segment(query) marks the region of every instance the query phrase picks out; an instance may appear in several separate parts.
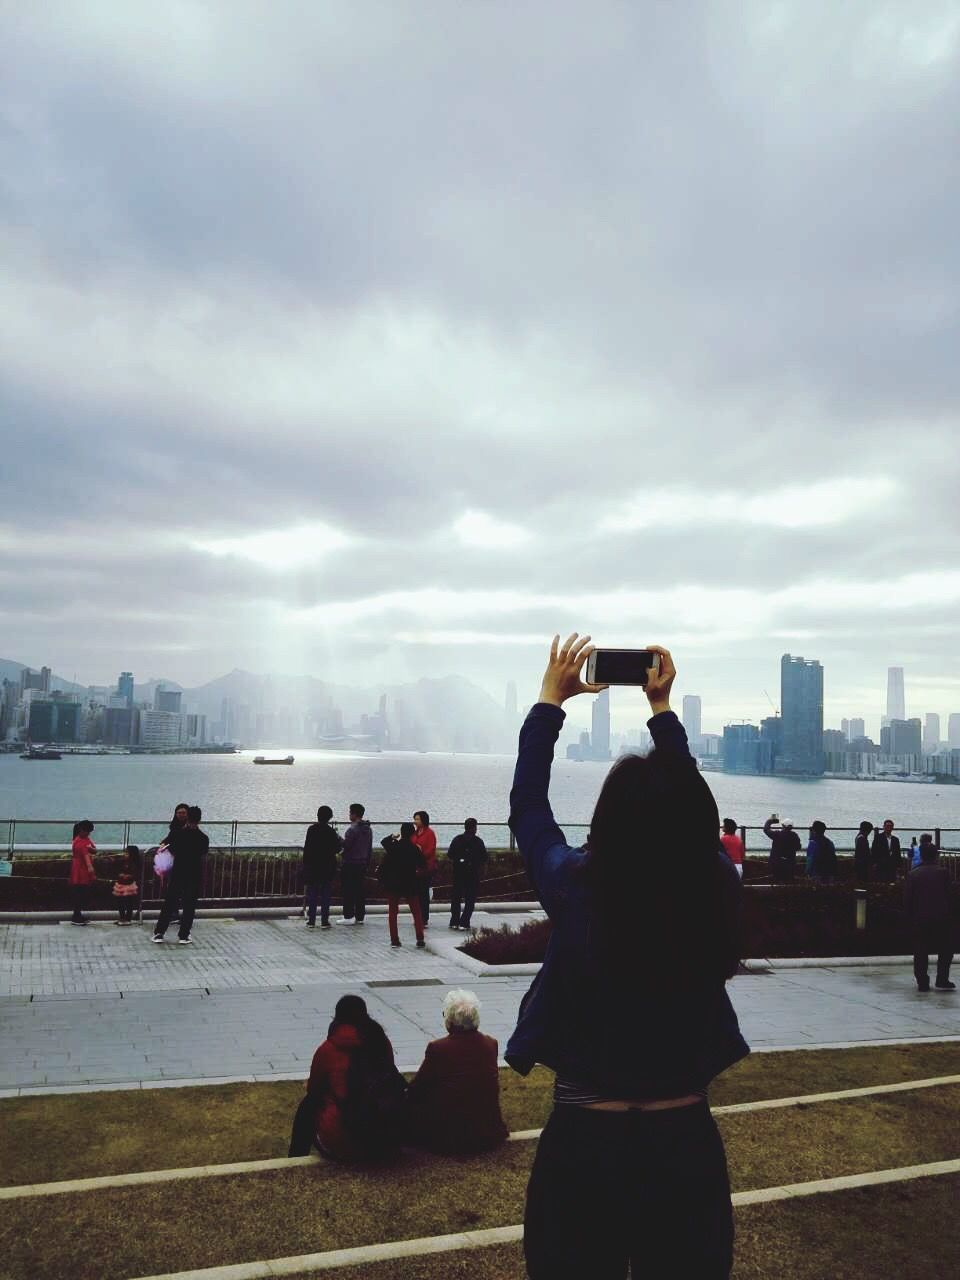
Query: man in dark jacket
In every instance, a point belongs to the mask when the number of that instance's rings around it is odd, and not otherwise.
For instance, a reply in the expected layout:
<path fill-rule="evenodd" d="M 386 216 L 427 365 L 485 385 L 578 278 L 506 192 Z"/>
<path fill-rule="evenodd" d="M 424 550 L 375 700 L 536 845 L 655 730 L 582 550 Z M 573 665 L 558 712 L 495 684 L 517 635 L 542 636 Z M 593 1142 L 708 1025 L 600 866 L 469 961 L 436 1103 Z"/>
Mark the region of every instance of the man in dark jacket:
<path fill-rule="evenodd" d="M 904 891 L 905 909 L 914 937 L 914 971 L 919 992 L 928 992 L 930 988 L 928 958 L 930 953 L 937 953 L 936 990 L 955 991 L 955 984 L 950 981 L 949 972 L 953 957 L 953 929 L 950 879 L 946 869 L 937 865 L 939 850 L 931 843 L 921 846 L 921 864 L 907 875 Z"/>
<path fill-rule="evenodd" d="M 162 943 L 167 927 L 179 907 L 180 915 L 178 942 L 182 946 L 192 943 L 191 931 L 202 884 L 204 862 L 209 849 L 209 838 L 199 827 L 202 816 L 199 806 L 190 806 L 187 811 L 187 824 L 176 832 L 172 830 L 168 839 L 168 846 L 173 857 L 173 867 L 170 873 L 169 884 L 153 936 L 154 943 Z"/>
<path fill-rule="evenodd" d="M 898 879 L 901 865 L 901 848 L 899 839 L 894 834 L 894 820 L 886 819 L 881 829 L 875 832 L 872 848 L 874 875 L 879 882 L 893 882 Z"/>
<path fill-rule="evenodd" d="M 863 887 L 870 881 L 871 855 L 869 836 L 873 829 L 873 824 L 865 820 L 859 824 L 859 832 L 855 839 L 854 854 L 854 871 L 856 884 Z"/>
<path fill-rule="evenodd" d="M 455 836 L 449 847 L 447 855 L 452 865 L 453 877 L 451 896 L 451 929 L 469 929 L 479 886 L 480 871 L 487 858 L 485 842 L 477 835 L 478 820 L 469 817 L 464 823 L 464 832 Z"/>
<path fill-rule="evenodd" d="M 307 928 L 316 928 L 317 905 L 319 896 L 322 928 L 331 928 L 329 916 L 333 880 L 337 869 L 337 856 L 344 843 L 330 823 L 333 813 L 329 806 L 323 805 L 317 809 L 317 822 L 308 828 L 303 847 L 303 871 L 305 898 L 308 913 Z"/>
<path fill-rule="evenodd" d="M 363 923 L 365 914 L 366 878 L 372 854 L 372 833 L 370 823 L 364 819 L 365 808 L 362 804 L 354 803 L 349 808 L 350 823 L 343 836 L 341 880 L 343 919 L 349 922 L 355 921 L 359 925 Z"/>
<path fill-rule="evenodd" d="M 764 835 L 772 841 L 769 863 L 772 883 L 792 883 L 795 878 L 797 853 L 802 849 L 801 841 L 791 822 L 781 822 L 778 814 L 772 814 L 765 822 L 763 828 Z"/>

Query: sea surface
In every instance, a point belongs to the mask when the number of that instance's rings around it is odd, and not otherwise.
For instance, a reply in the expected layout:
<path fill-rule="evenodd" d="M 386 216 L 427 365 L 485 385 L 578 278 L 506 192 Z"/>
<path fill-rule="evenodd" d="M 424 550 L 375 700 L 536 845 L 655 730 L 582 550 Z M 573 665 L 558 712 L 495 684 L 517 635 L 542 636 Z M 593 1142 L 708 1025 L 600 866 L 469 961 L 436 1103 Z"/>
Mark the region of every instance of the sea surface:
<path fill-rule="evenodd" d="M 213 844 L 229 841 L 234 820 L 238 844 L 301 843 L 303 829 L 321 804 L 330 804 L 338 821 L 346 821 L 349 803 L 362 801 L 380 839 L 416 809 L 428 810 L 443 847 L 469 815 L 488 825 L 481 833 L 490 845 L 507 844 L 506 820 L 514 757 L 501 755 L 386 752 L 370 754 L 293 749 L 294 766 L 254 766 L 252 751 L 234 755 L 108 756 L 66 756 L 59 762 L 22 761 L 14 754 L 0 755 L 0 851 L 10 845 L 10 819 L 17 819 L 16 846 L 65 841 L 73 822 L 86 817 L 98 824 L 93 838 L 101 845 L 121 842 L 124 822 L 132 823 L 129 839 L 145 848 L 159 840 L 178 801 L 200 804 Z M 945 846 L 960 846 L 960 786 L 835 780 L 801 780 L 706 773 L 722 815 L 758 828 L 772 811 L 793 820 L 803 832 L 816 817 L 834 828 L 855 828 L 864 817 L 876 823 L 891 816 L 905 837 L 935 828 L 955 829 L 955 838 L 944 837 Z M 600 763 L 556 761 L 550 790 L 554 811 L 573 844 L 581 841 L 608 766 Z M 767 841 L 757 832 L 747 848 L 767 849 Z M 852 835 L 837 834 L 839 848 L 852 847 Z"/>

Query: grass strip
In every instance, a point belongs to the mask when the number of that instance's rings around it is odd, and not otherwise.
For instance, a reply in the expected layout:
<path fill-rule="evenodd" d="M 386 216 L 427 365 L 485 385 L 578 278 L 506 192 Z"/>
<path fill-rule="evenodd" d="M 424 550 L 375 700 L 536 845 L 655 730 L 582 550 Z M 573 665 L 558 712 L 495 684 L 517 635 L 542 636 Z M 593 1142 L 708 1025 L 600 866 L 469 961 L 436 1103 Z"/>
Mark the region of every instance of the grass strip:
<path fill-rule="evenodd" d="M 0 1185 L 17 1185 L 188 1166 L 285 1157 L 293 1113 L 303 1093 L 299 1081 L 81 1094 L 34 1095 L 0 1101 L 0 1131 L 4 1133 L 5 1156 L 0 1173 Z M 960 1073 L 960 1043 L 948 1043 L 756 1054 L 737 1064 L 713 1083 L 710 1103 L 715 1106 Z M 540 1067 L 524 1079 L 508 1069 L 501 1071 L 501 1107 L 510 1131 L 543 1127 L 551 1108 L 552 1073 Z"/>
<path fill-rule="evenodd" d="M 810 1200 L 788 1201 L 736 1209 L 736 1243 L 732 1280 L 766 1280 L 783 1275 L 793 1280 L 864 1280 L 893 1275 L 899 1280 L 929 1280 L 934 1277 L 960 1274 L 960 1174 L 938 1178 L 841 1192 Z M 521 1244 L 348 1268 L 336 1273 L 339 1280 L 526 1280 Z M 316 1272 L 290 1274 L 285 1280 L 316 1280 Z"/>
<path fill-rule="evenodd" d="M 190 1185 L 162 1184 L 7 1203 L 0 1227 L 0 1252 L 5 1280 L 23 1280 L 68 1275 L 77 1280 L 108 1280 L 349 1247 L 383 1241 L 510 1225 L 522 1220 L 524 1191 L 536 1144 L 517 1143 L 481 1158 L 455 1159 L 410 1154 L 388 1166 L 321 1173 L 315 1169 L 211 1179 Z M 940 1089 L 818 1105 L 807 1108 L 720 1117 L 734 1191 L 960 1158 L 960 1085 Z"/>

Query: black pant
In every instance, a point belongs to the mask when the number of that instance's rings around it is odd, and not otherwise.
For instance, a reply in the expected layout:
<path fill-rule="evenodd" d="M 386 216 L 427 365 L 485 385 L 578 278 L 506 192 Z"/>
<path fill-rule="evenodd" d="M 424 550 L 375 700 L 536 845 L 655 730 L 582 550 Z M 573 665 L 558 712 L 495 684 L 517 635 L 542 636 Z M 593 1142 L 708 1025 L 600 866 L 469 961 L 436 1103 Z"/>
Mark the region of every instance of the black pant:
<path fill-rule="evenodd" d="M 929 986 L 928 956 L 932 953 L 937 955 L 937 968 L 936 983 L 943 985 L 948 982 L 953 955 L 950 924 L 942 925 L 936 924 L 924 927 L 917 927 L 914 932 L 914 953 L 913 962 L 915 978 L 920 987 Z"/>
<path fill-rule="evenodd" d="M 119 919 L 122 921 L 132 921 L 133 916 L 137 901 L 137 897 L 133 895 L 118 898 L 118 905 Z"/>
<path fill-rule="evenodd" d="M 356 918 L 358 922 L 364 920 L 366 900 L 366 878 L 367 864 L 343 862 L 341 870 L 341 882 L 343 918 L 348 919 Z"/>
<path fill-rule="evenodd" d="M 471 870 L 454 867 L 451 897 L 451 925 L 456 926 L 469 927 L 471 917 L 474 909 L 480 878 Z"/>
<path fill-rule="evenodd" d="M 317 907 L 319 899 L 322 926 L 328 924 L 332 890 L 332 878 L 317 883 L 305 884 L 304 893 L 308 923 L 312 925 L 316 922 Z"/>
<path fill-rule="evenodd" d="M 428 874 L 419 879 L 417 884 L 420 903 L 422 920 L 425 925 L 428 922 L 430 913 L 430 894 L 432 882 L 432 877 Z"/>
<path fill-rule="evenodd" d="M 624 1280 L 629 1262 L 634 1276 L 662 1280 L 727 1280 L 733 1258 L 733 1219 L 723 1142 L 705 1102 L 698 1105 L 655 1112 L 600 1112 L 573 1106 L 556 1106 L 540 1139 L 527 1191 L 523 1246 L 530 1280 Z"/>
<path fill-rule="evenodd" d="M 85 884 L 75 884 L 71 886 L 71 894 L 73 902 L 73 908 L 72 921 L 79 921 L 83 919 L 83 907 L 87 904 L 88 898 L 89 886 Z"/>
<path fill-rule="evenodd" d="M 200 883 L 198 879 L 191 877 L 178 878 L 174 871 L 171 876 L 159 917 L 154 930 L 154 936 L 163 937 L 172 919 L 179 909 L 180 915 L 178 935 L 181 939 L 189 938 L 200 893 Z"/>

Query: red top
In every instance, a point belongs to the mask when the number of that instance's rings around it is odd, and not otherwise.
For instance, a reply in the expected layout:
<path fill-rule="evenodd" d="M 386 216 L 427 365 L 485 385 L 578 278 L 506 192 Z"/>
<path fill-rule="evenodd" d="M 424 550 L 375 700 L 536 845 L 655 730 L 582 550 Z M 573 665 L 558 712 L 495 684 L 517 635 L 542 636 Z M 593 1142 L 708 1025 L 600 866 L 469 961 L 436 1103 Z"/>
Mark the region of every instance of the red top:
<path fill-rule="evenodd" d="M 411 837 L 412 841 L 420 850 L 424 858 L 427 874 L 431 875 L 436 871 L 437 861 L 436 853 L 437 841 L 434 831 L 428 826 L 422 828 Z"/>
<path fill-rule="evenodd" d="M 498 1045 L 495 1039 L 477 1031 L 455 1031 L 427 1045 L 423 1063 L 410 1085 L 407 1097 L 410 1141 L 415 1145 L 443 1153 L 469 1153 L 490 1150 L 506 1140 L 508 1132 L 499 1107 Z"/>
<path fill-rule="evenodd" d="M 744 845 L 742 840 L 737 834 L 727 834 L 725 833 L 721 835 L 720 840 L 726 854 L 735 865 L 742 865 L 744 858 Z"/>
<path fill-rule="evenodd" d="M 70 885 L 86 885 L 94 882 L 96 877 L 92 869 L 92 858 L 97 849 L 89 836 L 78 836 L 73 839 L 72 846 L 72 861 L 69 880 Z"/>
<path fill-rule="evenodd" d="M 314 1055 L 306 1091 L 317 1099 L 315 1130 L 318 1145 L 336 1159 L 346 1161 L 357 1159 L 365 1154 L 346 1131 L 342 1119 L 342 1107 L 347 1098 L 349 1069 L 352 1057 L 362 1044 L 361 1034 L 355 1027 L 345 1024 L 340 1026 L 319 1046 Z"/>

